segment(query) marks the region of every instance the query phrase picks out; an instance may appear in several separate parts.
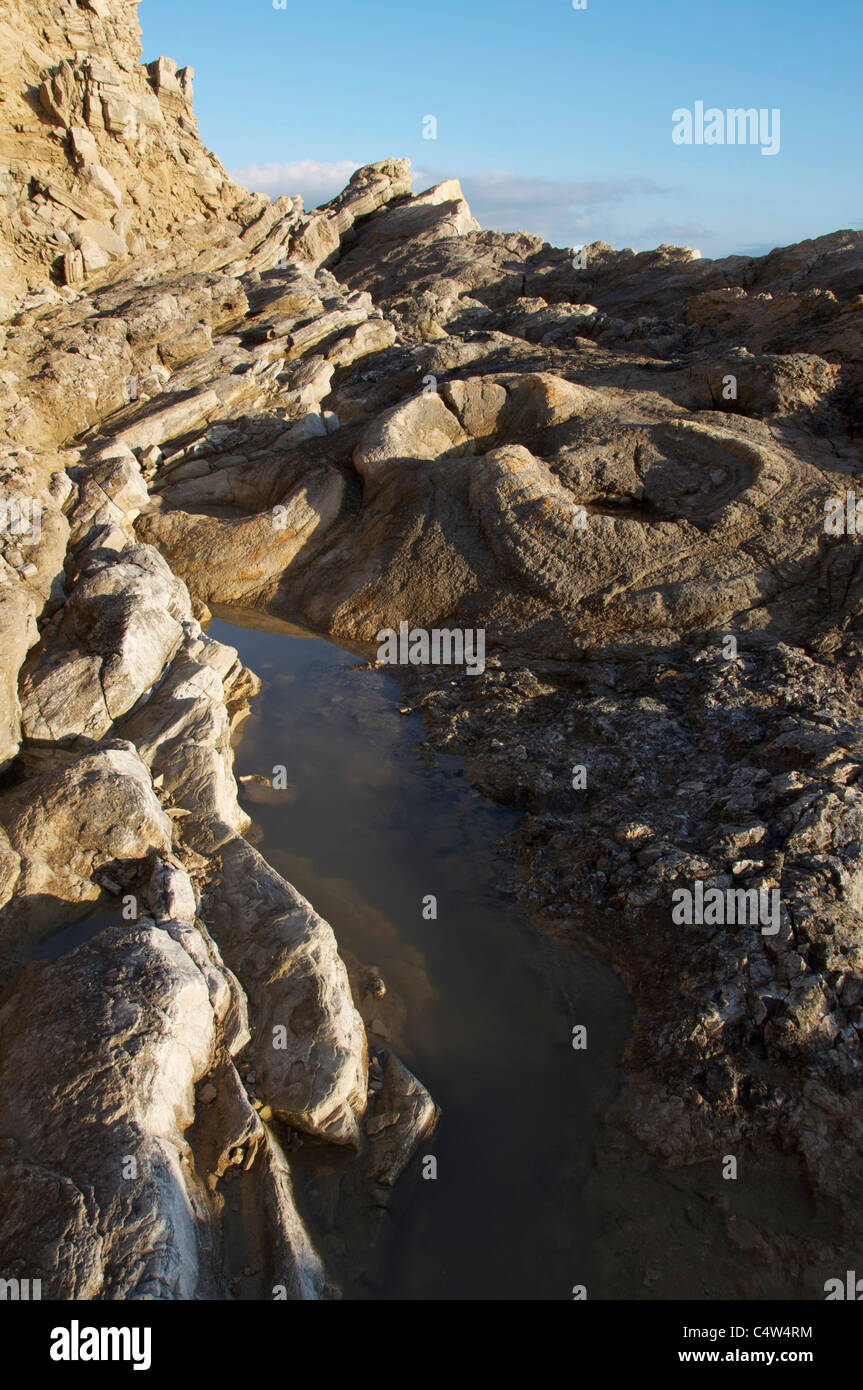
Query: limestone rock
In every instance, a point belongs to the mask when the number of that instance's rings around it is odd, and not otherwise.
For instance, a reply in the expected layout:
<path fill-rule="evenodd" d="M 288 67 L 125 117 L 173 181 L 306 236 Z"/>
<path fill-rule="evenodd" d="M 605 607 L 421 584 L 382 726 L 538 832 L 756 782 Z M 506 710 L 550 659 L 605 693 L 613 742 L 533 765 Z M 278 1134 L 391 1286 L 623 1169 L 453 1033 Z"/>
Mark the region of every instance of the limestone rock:
<path fill-rule="evenodd" d="M 61 629 L 66 647 L 36 650 L 22 679 L 22 722 L 28 737 L 59 739 L 83 733 L 98 738 L 105 734 L 113 721 L 125 714 L 158 678 L 183 641 L 182 619 L 192 617 L 187 593 L 155 550 L 149 547 L 131 546 L 119 552 L 107 549 L 89 552 L 67 604 Z"/>
<path fill-rule="evenodd" d="M 862 492 L 863 234 L 845 230 L 763 256 L 707 260 L 688 247 L 635 253 L 594 242 L 581 259 L 530 234 L 481 231 L 452 179 L 414 198 L 407 161 L 385 160 L 356 171 L 345 191 L 308 215 L 297 196 L 269 200 L 236 187 L 196 136 L 190 71 L 163 57 L 142 68 L 135 6 L 112 0 L 58 6 L 33 0 L 0 50 L 8 138 L 0 182 L 2 267 L 0 623 L 7 659 L 0 695 L 0 931 L 7 996 L 0 1021 L 3 1268 L 41 1271 L 62 1297 L 273 1297 L 266 1270 L 296 1298 L 321 1292 L 320 1267 L 291 1200 L 289 1165 L 254 1104 L 321 1142 L 369 1146 L 359 1165 L 380 1185 L 393 1181 L 435 1120 L 431 1097 L 394 1057 L 368 1115 L 365 1041 L 330 926 L 244 842 L 230 739 L 257 685 L 231 650 L 201 633 L 209 600 L 305 624 L 373 657 L 380 627 L 482 628 L 488 641 L 485 670 L 400 670 L 407 706 L 423 710 L 433 747 L 461 755 L 480 790 L 523 813 L 515 853 L 518 890 L 554 935 L 600 950 L 624 973 L 637 1005 L 628 1082 L 614 1110 L 619 1132 L 663 1162 L 690 1166 L 745 1143 L 769 1168 L 779 1149 L 836 1217 L 848 1266 L 859 1243 L 861 1021 L 860 619 L 863 585 L 856 529 L 825 530 L 825 513 Z M 668 918 L 672 892 L 697 880 L 783 894 L 776 936 L 713 929 L 683 935 Z M 139 913 L 53 965 L 23 968 L 36 940 L 122 892 Z M 771 1230 L 767 1211 L 738 1238 L 798 1275 L 814 1255 L 807 1233 Z M 222 1229 L 223 1187 L 235 1184 L 245 1215 L 241 1244 L 263 1256 L 240 1263 Z M 40 502 L 41 535 L 4 524 L 12 509 Z M 138 1154 L 153 1180 L 118 1181 L 121 1154 Z M 735 1262 L 736 1295 L 765 1297 L 746 1271 Z M 584 765 L 590 780 L 573 798 L 572 768 Z"/>
<path fill-rule="evenodd" d="M 365 433 L 354 452 L 354 464 L 365 482 L 369 483 L 384 469 L 402 459 L 436 459 L 440 457 L 462 457 L 472 449 L 470 438 L 460 426 L 457 419 L 436 394 L 423 394 L 383 414 Z"/>
<path fill-rule="evenodd" d="M 204 1136 L 193 1137 L 196 1083 L 214 1069 L 226 1019 L 189 947 L 153 925 L 111 927 L 91 943 L 43 967 L 30 967 L 19 990 L 0 1011 L 3 1081 L 0 1109 L 0 1140 L 4 1153 L 0 1249 L 6 1266 L 43 1282 L 43 1296 L 59 1299 L 184 1299 L 229 1297 L 225 1273 L 218 1260 L 220 1214 L 195 1158 Z M 322 1269 L 294 1207 L 284 1163 L 238 1084 L 234 1085 L 234 1113 L 221 1113 L 222 1148 L 241 1146 L 246 1172 L 255 1171 L 257 1220 L 270 1226 L 275 1281 L 285 1285 L 293 1298 L 316 1298 L 323 1287 Z M 52 1046 L 51 1068 L 31 1050 L 33 1025 Z"/>
<path fill-rule="evenodd" d="M 0 766 L 6 766 L 19 749 L 21 710 L 18 695 L 18 675 L 28 649 L 39 638 L 35 620 L 35 605 L 30 594 L 22 589 L 12 589 L 6 584 L 0 587 L 0 640 L 4 654 L 4 660 L 0 690 Z"/>
<path fill-rule="evenodd" d="M 356 1144 L 367 1094 L 367 1055 L 365 1031 L 351 997 L 347 973 L 337 951 L 332 929 L 297 891 L 270 868 L 247 842 L 233 837 L 220 845 L 221 875 L 219 890 L 211 904 L 213 932 L 228 965 L 245 981 L 255 1033 L 246 1055 L 253 1065 L 258 1095 L 286 1122 L 332 1143 Z"/>
<path fill-rule="evenodd" d="M 382 1085 L 377 1094 L 371 1116 L 367 1119 L 366 1128 L 371 1140 L 368 1170 L 371 1177 L 383 1186 L 392 1186 L 404 1170 L 418 1145 L 431 1134 L 438 1120 L 438 1110 L 426 1089 L 394 1054 L 389 1054 Z"/>
<path fill-rule="evenodd" d="M 366 217 L 388 202 L 411 191 L 409 161 L 389 159 L 357 170 L 342 194 L 302 220 L 291 242 L 291 255 L 301 262 L 309 262 L 315 266 L 327 263 L 339 249 L 342 239 L 357 219 Z"/>
<path fill-rule="evenodd" d="M 0 819 L 12 850 L 20 857 L 20 867 L 12 892 L 0 910 L 0 935 L 4 944 L 4 976 L 38 937 L 82 915 L 81 909 L 95 904 L 101 893 L 93 875 L 104 869 L 123 878 L 147 858 L 152 849 L 169 850 L 172 828 L 153 792 L 148 772 L 131 744 L 117 743 L 47 772 L 0 796 Z"/>
<path fill-rule="evenodd" d="M 228 670 L 219 671 L 220 655 L 232 651 L 212 643 L 207 650 L 194 635 L 189 635 L 165 677 L 144 708 L 121 722 L 123 735 L 134 740 L 141 757 L 177 806 L 183 808 L 193 817 L 214 817 L 238 830 L 245 830 L 250 822 L 237 803 L 237 786 L 232 771 L 231 728 L 226 689 Z"/>

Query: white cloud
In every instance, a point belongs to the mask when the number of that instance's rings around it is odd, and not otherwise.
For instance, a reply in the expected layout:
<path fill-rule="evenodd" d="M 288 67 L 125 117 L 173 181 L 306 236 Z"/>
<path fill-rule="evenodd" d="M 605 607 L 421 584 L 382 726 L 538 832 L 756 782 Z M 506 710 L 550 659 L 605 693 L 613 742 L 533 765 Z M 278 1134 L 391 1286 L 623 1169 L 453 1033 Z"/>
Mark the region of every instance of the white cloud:
<path fill-rule="evenodd" d="M 487 206 L 501 209 L 516 208 L 530 211 L 540 207 L 546 211 L 565 212 L 604 205 L 634 194 L 657 194 L 663 191 L 651 180 L 644 178 L 634 178 L 622 181 L 603 181 L 585 182 L 524 176 L 507 171 L 492 171 L 464 176 L 463 186 L 472 188 L 474 199 L 480 200 Z"/>
<path fill-rule="evenodd" d="M 263 192 L 274 198 L 285 194 L 301 194 L 306 208 L 311 208 L 329 200 L 343 189 L 359 165 L 356 161 L 345 159 L 330 163 L 306 159 L 287 163 L 250 164 L 228 171 L 235 182 L 255 192 Z"/>
<path fill-rule="evenodd" d="M 482 226 L 502 231 L 524 230 L 538 234 L 558 244 L 569 244 L 575 237 L 580 243 L 601 235 L 608 215 L 597 217 L 597 212 L 627 199 L 665 195 L 668 191 L 647 178 L 635 177 L 624 180 L 581 181 L 522 175 L 512 171 L 502 170 L 459 175 L 462 189 L 474 215 Z M 442 176 L 427 170 L 417 170 L 414 174 L 415 191 L 440 181 Z"/>

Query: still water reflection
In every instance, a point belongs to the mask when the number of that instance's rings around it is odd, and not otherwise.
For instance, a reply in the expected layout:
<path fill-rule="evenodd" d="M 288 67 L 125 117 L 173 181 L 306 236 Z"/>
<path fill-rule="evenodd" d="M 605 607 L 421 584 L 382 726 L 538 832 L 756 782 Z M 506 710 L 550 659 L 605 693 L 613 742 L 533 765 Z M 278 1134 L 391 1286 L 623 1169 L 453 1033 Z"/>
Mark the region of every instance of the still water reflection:
<path fill-rule="evenodd" d="M 399 1181 L 391 1208 L 381 1216 L 376 1259 L 361 1258 L 368 1229 L 351 1231 L 343 1178 L 313 1157 L 299 1166 L 298 1197 L 311 1215 L 328 1266 L 348 1298 L 455 1299 L 568 1299 L 575 1283 L 589 1284 L 591 1296 L 603 1297 L 602 1274 L 593 1255 L 599 1217 L 586 1193 L 606 1112 L 623 1082 L 620 1060 L 630 1028 L 628 996 L 612 971 L 547 943 L 515 904 L 499 847 L 517 823 L 517 815 L 490 804 L 469 785 L 459 758 L 427 753 L 420 716 L 401 716 L 398 684 L 386 673 L 358 667 L 358 658 L 328 643 L 214 620 L 209 635 L 233 646 L 264 682 L 236 748 L 236 774 L 273 779 L 273 769 L 284 765 L 288 786 L 280 796 L 261 784 L 246 786 L 243 796 L 262 854 L 330 920 L 343 951 L 380 970 L 389 990 L 375 1025 L 431 1092 L 443 1112 L 437 1133 L 421 1150 L 437 1156 L 438 1179 L 423 1180 L 420 1154 Z M 579 1024 L 588 1029 L 588 1052 L 572 1049 L 572 1029 Z M 423 901 L 435 896 L 437 920 L 423 918 Z"/>

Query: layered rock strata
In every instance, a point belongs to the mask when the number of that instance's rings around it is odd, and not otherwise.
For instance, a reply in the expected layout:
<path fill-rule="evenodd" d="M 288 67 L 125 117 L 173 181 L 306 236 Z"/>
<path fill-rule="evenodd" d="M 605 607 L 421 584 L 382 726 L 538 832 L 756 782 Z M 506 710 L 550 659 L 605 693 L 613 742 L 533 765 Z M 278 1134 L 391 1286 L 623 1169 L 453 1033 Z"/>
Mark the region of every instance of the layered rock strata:
<path fill-rule="evenodd" d="M 161 461 L 173 483 L 201 474 L 202 449 L 167 460 L 165 442 L 213 419 L 216 439 L 225 436 L 225 412 L 240 421 L 278 400 L 282 431 L 304 439 L 327 427 L 317 408 L 336 369 L 395 338 L 366 295 L 345 296 L 323 267 L 357 220 L 410 189 L 407 165 L 392 160 L 361 172 L 332 207 L 306 217 L 298 197 L 271 201 L 236 187 L 198 140 L 191 104 L 192 73 L 165 59 L 141 67 L 135 7 L 101 0 L 99 4 L 39 6 L 3 21 L 0 42 L 7 119 L 0 253 L 4 268 L 2 503 L 0 605 L 5 657 L 0 704 L 0 1086 L 3 1206 L 0 1239 L 5 1274 L 41 1280 L 45 1298 L 320 1298 L 333 1293 L 295 1204 L 283 1140 L 292 1134 L 372 1155 L 364 1121 L 370 1097 L 366 1035 L 331 926 L 245 842 L 249 820 L 238 804 L 230 742 L 259 684 L 231 649 L 206 637 L 207 611 L 155 549 L 134 534 Z M 436 1107 L 417 1082 L 423 1102 L 406 1097 L 404 1134 L 370 1183 L 381 1193 L 436 1123 Z M 281 335 L 281 315 L 291 306 L 304 319 L 289 341 Z"/>
<path fill-rule="evenodd" d="M 860 552 L 856 529 L 825 530 L 832 499 L 863 495 L 860 407 L 863 235 L 844 231 L 761 257 L 705 261 L 683 247 L 637 255 L 595 243 L 578 270 L 570 253 L 529 236 L 479 230 L 454 180 L 413 198 L 406 160 L 362 168 L 333 202 L 306 215 L 296 198 L 270 202 L 237 189 L 196 140 L 189 72 L 161 59 L 143 69 L 132 7 L 40 5 L 0 34 L 9 123 L 0 245 L 9 283 L 0 367 L 4 499 L 0 618 L 7 656 L 0 694 L 0 941 L 4 1270 L 44 1279 L 56 1297 L 318 1297 L 326 1279 L 294 1205 L 280 1133 L 369 1151 L 369 1177 L 385 1188 L 435 1122 L 434 1102 L 394 1057 L 370 1115 L 366 1039 L 330 926 L 251 847 L 236 793 L 229 742 L 257 683 L 231 650 L 206 636 L 207 603 L 231 603 L 302 623 L 373 654 L 381 628 L 485 629 L 486 670 L 401 671 L 409 706 L 423 711 L 434 747 L 464 754 L 479 787 L 525 814 L 512 848 L 524 896 L 561 940 L 595 949 L 624 974 L 638 1007 L 628 1086 L 612 1115 L 619 1134 L 666 1165 L 718 1164 L 724 1154 L 782 1155 L 821 1223 L 819 1236 L 789 1230 L 767 1209 L 730 1228 L 742 1296 L 813 1295 L 858 1249 L 861 1052 L 860 823 Z M 674 921 L 674 892 L 694 886 L 780 894 L 779 927 Z M 69 954 L 28 964 L 36 942 L 107 903 L 114 923 Z"/>

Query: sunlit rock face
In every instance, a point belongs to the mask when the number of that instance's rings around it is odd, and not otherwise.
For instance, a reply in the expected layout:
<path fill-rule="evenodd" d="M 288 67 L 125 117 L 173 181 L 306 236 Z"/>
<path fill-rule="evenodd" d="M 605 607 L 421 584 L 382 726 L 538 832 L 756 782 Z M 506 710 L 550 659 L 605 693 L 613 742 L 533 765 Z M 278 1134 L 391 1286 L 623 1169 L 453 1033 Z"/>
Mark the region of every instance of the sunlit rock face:
<path fill-rule="evenodd" d="M 2 1268 L 30 1267 L 63 1298 L 326 1297 L 324 1271 L 294 1206 L 282 1134 L 298 1133 L 364 1163 L 377 1202 L 436 1123 L 435 1101 L 393 1054 L 371 1111 L 366 1035 L 331 925 L 257 854 L 233 774 L 232 740 L 259 685 L 232 649 L 206 636 L 210 602 L 302 623 L 376 659 L 382 630 L 484 634 L 482 665 L 398 670 L 408 708 L 422 709 L 433 745 L 463 755 L 479 788 L 525 814 L 514 852 L 525 897 L 559 938 L 598 950 L 623 973 L 639 1007 L 617 1127 L 663 1163 L 696 1164 L 739 1144 L 792 1157 L 812 1190 L 841 1213 L 840 1261 L 859 1248 L 860 1036 L 860 549 L 863 234 L 843 231 L 761 257 L 706 261 L 682 247 L 635 255 L 596 242 L 579 262 L 534 236 L 480 230 L 455 179 L 413 196 L 408 161 L 388 158 L 358 170 L 340 195 L 313 212 L 236 187 L 196 137 L 190 71 L 162 58 L 142 67 L 135 7 L 115 0 L 53 4 L 35 0 L 0 28 L 0 70 L 13 131 L 1 178 L 6 212 L 0 231 L 5 327 L 0 365 L 0 627 L 7 659 L 0 688 L 0 978 Z M 775 932 L 754 921 L 675 921 L 674 895 L 695 887 L 780 895 Z M 821 1256 L 808 1236 L 788 1237 L 765 1211 L 752 1245 L 801 1287 Z M 109 896 L 115 923 L 57 961 L 27 964 L 35 943 L 103 907 Z M 217 1258 L 230 1182 L 242 1189 L 244 1217 L 230 1259 Z M 739 1295 L 765 1297 L 764 1273 L 740 1271 Z"/>

